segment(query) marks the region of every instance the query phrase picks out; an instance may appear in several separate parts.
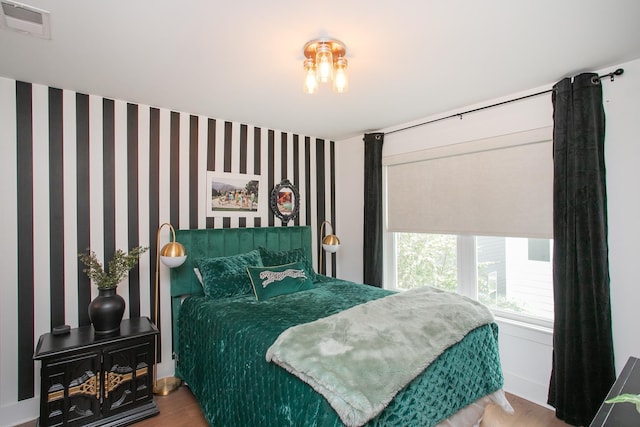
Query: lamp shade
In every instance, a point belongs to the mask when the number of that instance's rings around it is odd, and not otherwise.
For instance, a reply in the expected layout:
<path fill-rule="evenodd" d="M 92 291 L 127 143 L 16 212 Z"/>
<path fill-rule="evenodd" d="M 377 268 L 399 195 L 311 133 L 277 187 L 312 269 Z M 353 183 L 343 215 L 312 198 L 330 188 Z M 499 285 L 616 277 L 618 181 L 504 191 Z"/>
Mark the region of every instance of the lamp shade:
<path fill-rule="evenodd" d="M 324 264 L 322 260 L 322 256 L 323 252 L 333 253 L 337 252 L 340 246 L 340 241 L 338 237 L 333 234 L 328 234 L 323 237 L 323 231 L 325 230 L 325 226 L 329 226 L 331 228 L 331 232 L 333 233 L 333 226 L 329 221 L 325 220 L 321 224 L 319 232 L 321 248 L 319 251 L 319 270 L 320 274 L 324 274 L 325 270 Z"/>
<path fill-rule="evenodd" d="M 348 85 L 348 80 L 346 71 L 348 63 L 347 59 L 343 57 L 340 57 L 335 60 L 334 65 L 335 70 L 333 83 L 333 87 L 334 91 L 338 93 L 342 93 L 346 92 Z"/>
<path fill-rule="evenodd" d="M 174 268 L 179 266 L 183 264 L 187 258 L 186 251 L 183 245 L 177 242 L 169 242 L 161 249 L 160 254 L 160 259 L 163 264 L 170 268 Z"/>
<path fill-rule="evenodd" d="M 308 58 L 304 62 L 304 71 L 305 75 L 304 80 L 304 92 L 308 94 L 312 94 L 316 92 L 318 88 L 318 83 L 316 79 L 315 63 L 312 59 Z"/>
<path fill-rule="evenodd" d="M 322 241 L 322 246 L 324 250 L 328 252 L 333 253 L 337 252 L 340 246 L 340 241 L 338 237 L 332 234 L 325 236 Z"/>
<path fill-rule="evenodd" d="M 318 80 L 325 83 L 333 78 L 333 55 L 331 47 L 329 44 L 322 43 L 317 47 L 316 56 L 316 72 Z"/>

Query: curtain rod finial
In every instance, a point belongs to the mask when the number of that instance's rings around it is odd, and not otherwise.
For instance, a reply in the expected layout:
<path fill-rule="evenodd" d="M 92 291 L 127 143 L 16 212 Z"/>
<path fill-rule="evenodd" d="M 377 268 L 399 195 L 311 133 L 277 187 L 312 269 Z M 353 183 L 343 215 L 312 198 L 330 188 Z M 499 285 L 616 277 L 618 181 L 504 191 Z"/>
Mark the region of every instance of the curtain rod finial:
<path fill-rule="evenodd" d="M 611 81 L 614 81 L 615 76 L 618 76 L 623 74 L 624 73 L 624 69 L 620 68 L 618 68 L 613 73 L 612 72 L 610 77 Z"/>

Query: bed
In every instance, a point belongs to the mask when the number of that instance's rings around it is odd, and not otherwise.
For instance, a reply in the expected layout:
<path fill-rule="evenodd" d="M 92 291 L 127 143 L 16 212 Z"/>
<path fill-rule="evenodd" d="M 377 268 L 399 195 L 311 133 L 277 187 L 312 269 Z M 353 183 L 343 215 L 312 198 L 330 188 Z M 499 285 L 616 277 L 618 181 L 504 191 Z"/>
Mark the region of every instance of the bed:
<path fill-rule="evenodd" d="M 359 310 L 363 313 L 402 295 L 386 290 L 318 275 L 311 271 L 312 247 L 311 228 L 289 227 L 183 230 L 176 231 L 176 240 L 186 246 L 188 258 L 182 266 L 171 270 L 171 289 L 173 317 L 173 340 L 176 357 L 176 375 L 186 382 L 197 399 L 209 424 L 218 426 L 331 426 L 354 425 L 381 426 L 470 426 L 479 423 L 486 405 L 492 402 L 511 410 L 502 391 L 503 380 L 497 345 L 497 326 L 492 321 L 476 327 L 436 357 L 412 380 L 396 392 L 375 413 L 364 418 L 346 418 L 343 412 L 311 382 L 266 356 L 290 331 L 315 342 L 309 331 L 297 329 L 315 325 Z M 266 265 L 294 265 L 306 271 L 312 285 L 301 290 L 258 300 L 254 294 L 243 291 L 232 295 L 211 294 L 211 275 L 204 260 L 237 260 L 251 253 L 249 265 L 257 251 Z M 367 371 L 369 361 L 355 367 L 384 386 L 387 381 L 386 376 L 372 375 Z M 205 265 L 205 287 L 194 272 L 194 267 Z"/>

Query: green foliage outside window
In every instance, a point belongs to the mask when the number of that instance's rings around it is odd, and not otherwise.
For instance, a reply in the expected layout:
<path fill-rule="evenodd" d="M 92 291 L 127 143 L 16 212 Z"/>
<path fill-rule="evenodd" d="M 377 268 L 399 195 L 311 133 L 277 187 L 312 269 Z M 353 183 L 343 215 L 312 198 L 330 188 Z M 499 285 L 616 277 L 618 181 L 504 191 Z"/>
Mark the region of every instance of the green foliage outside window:
<path fill-rule="evenodd" d="M 396 254 L 398 288 L 405 289 L 415 288 L 423 286 L 432 286 L 446 290 L 455 291 L 457 287 L 457 236 L 408 233 L 396 233 L 396 240 L 397 249 Z"/>
<path fill-rule="evenodd" d="M 397 288 L 402 289 L 410 289 L 425 286 L 431 286 L 450 291 L 457 291 L 457 235 L 446 235 L 411 233 L 395 233 L 396 238 Z M 497 294 L 495 290 L 490 289 L 487 271 L 492 263 L 485 262 L 477 264 L 477 288 L 479 301 L 489 306 L 516 312 L 523 312 L 526 305 L 522 302 L 507 299 L 504 295 Z"/>

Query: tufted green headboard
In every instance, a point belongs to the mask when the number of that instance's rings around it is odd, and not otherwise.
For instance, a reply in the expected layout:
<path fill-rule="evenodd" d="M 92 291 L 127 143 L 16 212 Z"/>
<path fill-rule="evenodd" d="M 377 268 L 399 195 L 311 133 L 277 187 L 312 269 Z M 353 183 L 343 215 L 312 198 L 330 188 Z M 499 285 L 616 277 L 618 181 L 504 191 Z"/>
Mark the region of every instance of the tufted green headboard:
<path fill-rule="evenodd" d="M 187 254 L 187 259 L 183 265 L 170 270 L 171 286 L 172 308 L 173 350 L 177 352 L 178 346 L 178 332 L 177 327 L 180 308 L 182 300 L 186 295 L 202 295 L 203 291 L 193 271 L 196 260 L 205 257 L 214 257 L 234 255 L 250 251 L 261 246 L 274 250 L 287 250 L 299 248 L 303 248 L 308 258 L 312 259 L 311 227 L 306 226 L 284 227 L 237 228 L 219 229 L 176 230 L 176 240 L 185 246 Z"/>

